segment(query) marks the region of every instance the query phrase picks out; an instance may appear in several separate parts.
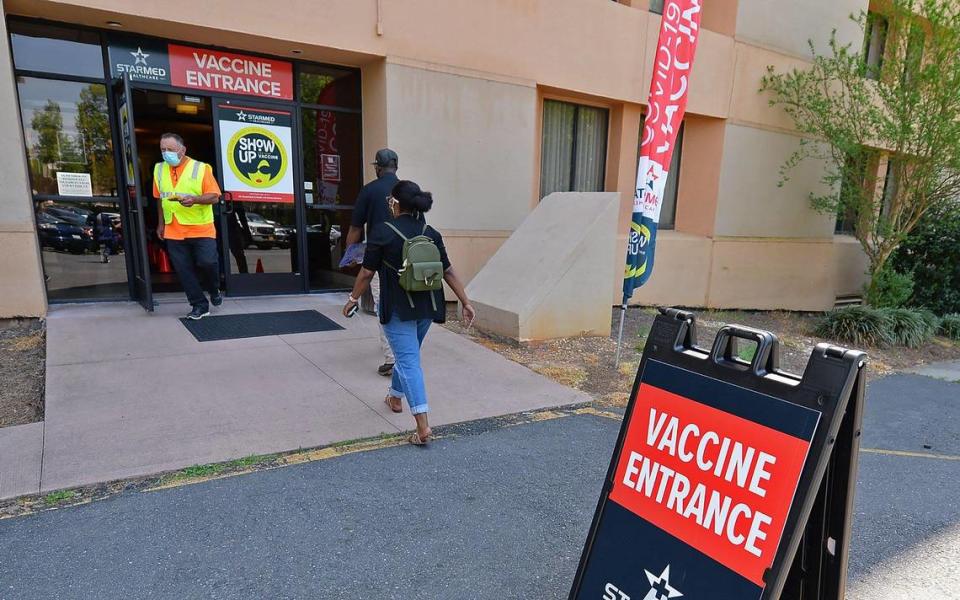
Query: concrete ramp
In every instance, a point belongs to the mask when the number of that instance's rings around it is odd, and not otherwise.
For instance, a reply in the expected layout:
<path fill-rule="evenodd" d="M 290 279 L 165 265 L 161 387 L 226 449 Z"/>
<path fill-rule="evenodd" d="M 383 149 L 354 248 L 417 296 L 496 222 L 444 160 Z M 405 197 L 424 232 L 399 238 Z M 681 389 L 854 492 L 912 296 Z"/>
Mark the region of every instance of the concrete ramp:
<path fill-rule="evenodd" d="M 476 326 L 483 331 L 520 341 L 538 340 L 579 335 L 609 336 L 611 320 L 611 298 L 617 275 L 616 240 L 620 195 L 614 192 L 593 193 L 567 192 L 551 194 L 542 200 L 473 279 L 467 288 L 468 294 L 478 313 Z"/>

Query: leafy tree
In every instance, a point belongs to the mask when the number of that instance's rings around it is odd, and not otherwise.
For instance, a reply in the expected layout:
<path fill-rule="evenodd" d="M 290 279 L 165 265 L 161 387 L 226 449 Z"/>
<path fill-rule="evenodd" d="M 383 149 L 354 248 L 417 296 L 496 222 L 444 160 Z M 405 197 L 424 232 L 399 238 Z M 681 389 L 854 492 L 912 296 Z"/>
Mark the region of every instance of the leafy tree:
<path fill-rule="evenodd" d="M 77 109 L 76 126 L 84 142 L 86 158 L 92 172 L 92 186 L 95 193 L 109 195 L 116 187 L 115 171 L 106 89 L 103 85 L 93 84 L 83 88 L 80 93 Z"/>
<path fill-rule="evenodd" d="M 61 109 L 59 104 L 52 100 L 48 100 L 42 109 L 34 112 L 31 122 L 31 128 L 38 134 L 33 150 L 35 158 L 43 165 L 56 165 L 60 160 L 60 144 L 63 127 L 63 118 Z"/>
<path fill-rule="evenodd" d="M 893 253 L 928 212 L 960 197 L 960 2 L 937 0 L 890 0 L 882 17 L 866 13 L 850 16 L 866 34 L 863 48 L 840 44 L 834 30 L 826 53 L 818 54 L 811 42 L 812 65 L 778 74 L 771 66 L 760 88 L 771 95 L 770 105 L 783 108 L 803 137 L 797 150 L 781 168 L 782 183 L 800 162 L 810 159 L 822 161 L 825 166 L 822 181 L 830 191 L 824 194 L 811 194 L 811 205 L 820 211 L 842 215 L 854 225 L 854 232 L 869 260 L 870 291 Z M 891 180 L 884 182 L 877 175 L 880 156 L 890 157 Z M 897 193 L 878 193 L 884 183 L 888 188 L 893 180 Z M 881 61 L 866 59 L 882 47 Z"/>

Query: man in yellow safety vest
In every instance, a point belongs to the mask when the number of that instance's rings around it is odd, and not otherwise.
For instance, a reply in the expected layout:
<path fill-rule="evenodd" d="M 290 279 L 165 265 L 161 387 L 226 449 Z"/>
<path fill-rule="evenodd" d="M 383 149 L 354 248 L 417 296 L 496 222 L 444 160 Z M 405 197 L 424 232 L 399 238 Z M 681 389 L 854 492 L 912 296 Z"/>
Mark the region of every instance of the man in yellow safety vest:
<path fill-rule="evenodd" d="M 166 240 L 167 250 L 173 266 L 179 278 L 192 309 L 187 317 L 196 321 L 208 315 L 210 303 L 218 307 L 223 301 L 219 286 L 219 267 L 213 206 L 219 200 L 221 192 L 209 165 L 187 157 L 183 138 L 175 133 L 165 133 L 161 136 L 160 145 L 163 161 L 154 166 L 153 196 L 159 200 L 159 221 L 157 233 L 160 238 Z M 203 291 L 209 294 L 209 303 Z"/>

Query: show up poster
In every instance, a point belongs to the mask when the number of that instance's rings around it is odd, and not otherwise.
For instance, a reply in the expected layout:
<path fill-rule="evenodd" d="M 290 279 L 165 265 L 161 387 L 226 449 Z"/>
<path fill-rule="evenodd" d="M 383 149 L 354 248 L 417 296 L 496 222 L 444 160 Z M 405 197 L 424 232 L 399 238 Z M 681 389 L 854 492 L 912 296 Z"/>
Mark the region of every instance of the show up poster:
<path fill-rule="evenodd" d="M 221 171 L 224 183 L 224 192 L 230 192 L 233 201 L 276 203 L 294 203 L 293 170 L 291 164 L 291 126 L 292 114 L 287 111 L 245 107 L 221 103 L 218 107 L 219 132 L 221 147 Z"/>

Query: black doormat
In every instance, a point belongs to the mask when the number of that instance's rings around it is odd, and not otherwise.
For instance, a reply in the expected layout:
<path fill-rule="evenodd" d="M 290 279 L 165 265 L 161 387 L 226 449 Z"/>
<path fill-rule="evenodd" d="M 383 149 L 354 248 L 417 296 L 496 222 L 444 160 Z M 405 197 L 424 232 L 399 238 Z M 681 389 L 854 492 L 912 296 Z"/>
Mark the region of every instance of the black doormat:
<path fill-rule="evenodd" d="M 289 334 L 340 330 L 345 329 L 316 310 L 237 314 L 231 315 L 208 316 L 200 320 L 180 319 L 183 324 L 193 335 L 200 342 Z"/>

